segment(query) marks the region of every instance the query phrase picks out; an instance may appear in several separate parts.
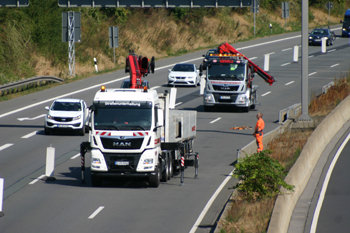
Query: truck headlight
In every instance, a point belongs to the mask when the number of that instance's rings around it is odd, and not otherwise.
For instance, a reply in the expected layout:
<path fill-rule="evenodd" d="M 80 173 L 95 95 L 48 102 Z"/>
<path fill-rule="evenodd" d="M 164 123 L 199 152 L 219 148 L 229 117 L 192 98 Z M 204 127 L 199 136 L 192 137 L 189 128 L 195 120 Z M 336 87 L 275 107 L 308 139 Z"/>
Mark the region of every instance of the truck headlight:
<path fill-rule="evenodd" d="M 215 102 L 214 98 L 212 94 L 206 94 L 204 98 L 204 101 L 207 103 L 214 103 Z"/>
<path fill-rule="evenodd" d="M 153 164 L 153 158 L 148 158 L 150 159 L 146 159 L 143 161 L 143 165 L 149 165 Z"/>
<path fill-rule="evenodd" d="M 237 99 L 239 103 L 244 103 L 248 100 L 247 99 L 246 95 L 242 94 L 244 95 L 238 95 Z"/>
<path fill-rule="evenodd" d="M 92 164 L 101 164 L 101 162 L 99 158 L 92 158 Z"/>

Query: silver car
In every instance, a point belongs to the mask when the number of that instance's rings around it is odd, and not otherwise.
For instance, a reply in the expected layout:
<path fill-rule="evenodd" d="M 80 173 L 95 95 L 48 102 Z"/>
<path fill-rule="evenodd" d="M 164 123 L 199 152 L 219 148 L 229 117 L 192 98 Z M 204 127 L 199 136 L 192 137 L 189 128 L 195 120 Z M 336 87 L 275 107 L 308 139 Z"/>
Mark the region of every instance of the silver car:
<path fill-rule="evenodd" d="M 182 85 L 199 86 L 200 82 L 199 72 L 197 69 L 195 64 L 185 63 L 180 63 L 182 64 L 177 64 L 170 70 L 169 68 L 168 81 L 168 86 Z"/>
<path fill-rule="evenodd" d="M 45 109 L 48 110 L 48 114 L 45 117 L 45 123 L 44 128 L 46 136 L 54 131 L 74 131 L 78 133 L 83 136 L 88 130 L 88 124 L 90 115 L 89 110 L 84 100 L 78 99 L 58 99 L 53 102 L 51 106 L 46 106 Z"/>

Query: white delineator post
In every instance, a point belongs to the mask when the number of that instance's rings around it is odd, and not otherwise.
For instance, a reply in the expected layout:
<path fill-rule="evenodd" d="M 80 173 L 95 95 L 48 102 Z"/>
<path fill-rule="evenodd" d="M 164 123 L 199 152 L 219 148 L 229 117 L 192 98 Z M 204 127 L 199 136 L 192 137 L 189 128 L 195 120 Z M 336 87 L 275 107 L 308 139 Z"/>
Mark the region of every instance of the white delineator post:
<path fill-rule="evenodd" d="M 321 51 L 322 53 L 326 53 L 326 45 L 327 37 L 324 37 L 320 40 L 322 40 L 321 43 Z"/>
<path fill-rule="evenodd" d="M 175 104 L 176 100 L 177 90 L 176 88 L 171 88 L 170 91 L 170 98 L 169 105 L 169 109 L 175 109 Z"/>
<path fill-rule="evenodd" d="M 98 72 L 97 60 L 98 59 L 94 58 L 95 67 L 95 71 Z"/>
<path fill-rule="evenodd" d="M 206 81 L 205 77 L 201 77 L 200 80 L 200 94 L 201 96 L 204 94 L 205 84 L 206 86 Z"/>
<path fill-rule="evenodd" d="M 298 62 L 298 58 L 299 46 L 297 45 L 294 46 L 293 58 L 293 62 Z"/>
<path fill-rule="evenodd" d="M 264 71 L 269 71 L 269 60 L 270 54 L 265 54 L 264 57 Z"/>
<path fill-rule="evenodd" d="M 54 176 L 55 157 L 55 148 L 50 146 L 51 147 L 47 147 L 46 160 L 46 164 L 45 177 L 46 175 L 45 181 L 52 181 L 56 180 Z"/>
<path fill-rule="evenodd" d="M 3 197 L 4 183 L 4 179 L 2 178 L 0 178 L 0 217 L 4 216 L 3 209 Z"/>

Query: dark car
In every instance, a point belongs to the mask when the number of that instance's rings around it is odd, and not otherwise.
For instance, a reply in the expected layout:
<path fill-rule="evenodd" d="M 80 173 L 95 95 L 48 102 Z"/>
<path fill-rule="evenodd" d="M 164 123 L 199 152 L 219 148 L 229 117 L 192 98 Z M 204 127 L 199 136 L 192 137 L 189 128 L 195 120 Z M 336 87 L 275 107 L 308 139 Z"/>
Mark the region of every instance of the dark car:
<path fill-rule="evenodd" d="M 120 88 L 130 88 L 130 81 L 131 80 L 127 79 L 123 81 Z M 148 80 L 143 79 L 142 82 L 142 87 L 147 86 L 148 89 L 150 89 L 150 85 Z"/>
<path fill-rule="evenodd" d="M 322 38 L 325 37 L 327 38 L 326 43 L 327 46 L 332 45 L 333 45 L 334 41 L 336 37 L 334 33 L 329 29 L 318 28 L 313 30 L 312 31 L 309 35 L 309 45 L 317 44 L 321 44 L 322 42 Z"/>
<path fill-rule="evenodd" d="M 202 65 L 203 70 L 206 70 L 207 66 L 208 58 L 209 58 L 211 54 L 217 54 L 218 52 L 219 51 L 215 48 L 213 49 L 209 49 L 207 53 L 203 55 L 202 56 L 204 57 Z"/>

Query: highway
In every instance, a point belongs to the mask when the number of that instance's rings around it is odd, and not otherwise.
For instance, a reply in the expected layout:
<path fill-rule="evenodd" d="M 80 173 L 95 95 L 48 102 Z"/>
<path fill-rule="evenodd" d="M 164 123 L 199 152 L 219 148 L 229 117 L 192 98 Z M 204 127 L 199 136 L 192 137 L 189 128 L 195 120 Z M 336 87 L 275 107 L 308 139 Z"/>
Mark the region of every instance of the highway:
<path fill-rule="evenodd" d="M 194 169 L 190 167 L 185 170 L 185 186 L 180 186 L 180 175 L 176 176 L 166 183 L 161 183 L 158 188 L 149 188 L 146 183 L 134 181 L 109 182 L 102 188 L 92 187 L 88 177 L 85 184 L 81 184 L 79 148 L 81 142 L 88 140 L 88 135 L 82 136 L 66 134 L 52 135 L 44 135 L 43 129 L 45 109 L 56 98 L 69 97 L 83 99 L 90 105 L 97 90 L 104 84 L 108 88 L 119 87 L 123 79 L 128 78 L 123 70 L 111 73 L 98 75 L 85 79 L 0 103 L 0 177 L 5 179 L 3 211 L 6 216 L 0 217 L 0 232 L 6 233 L 21 232 L 52 232 L 174 232 L 210 232 L 232 190 L 228 188 L 233 186 L 237 181 L 230 179 L 208 210 L 202 215 L 205 206 L 223 181 L 232 172 L 237 150 L 241 148 L 253 140 L 252 130 L 234 131 L 229 127 L 246 125 L 254 126 L 256 122 L 256 113 L 260 110 L 264 115 L 266 133 L 278 127 L 278 111 L 301 101 L 301 57 L 298 63 L 293 63 L 293 46 L 301 44 L 300 32 L 270 37 L 234 44 L 235 48 L 261 67 L 264 65 L 264 54 L 270 54 L 270 74 L 276 78 L 277 82 L 270 86 L 256 75 L 253 85 L 259 85 L 258 93 L 260 105 L 248 113 L 230 110 L 204 112 L 202 104 L 204 98 L 199 95 L 199 87 L 178 87 L 177 94 L 176 109 L 197 110 L 197 135 L 193 149 L 199 153 L 199 178 L 194 180 Z M 322 55 L 320 46 L 309 46 L 309 91 L 310 95 L 349 70 L 349 39 L 338 37 L 333 46 L 327 47 L 327 53 Z M 168 70 L 176 63 L 185 62 L 195 63 L 198 67 L 206 50 L 156 61 L 156 72 L 147 77 L 152 87 L 161 93 L 170 88 L 166 86 Z M 45 182 L 40 179 L 45 172 L 46 147 L 54 146 L 56 158 L 54 175 L 57 181 Z M 340 34 L 339 25 L 335 33 Z"/>

